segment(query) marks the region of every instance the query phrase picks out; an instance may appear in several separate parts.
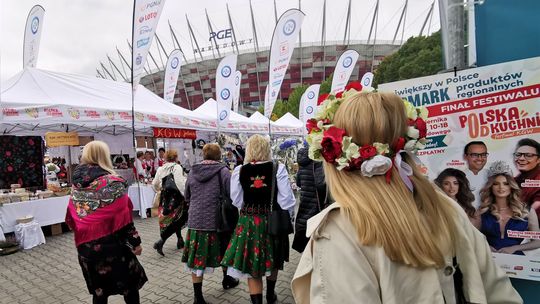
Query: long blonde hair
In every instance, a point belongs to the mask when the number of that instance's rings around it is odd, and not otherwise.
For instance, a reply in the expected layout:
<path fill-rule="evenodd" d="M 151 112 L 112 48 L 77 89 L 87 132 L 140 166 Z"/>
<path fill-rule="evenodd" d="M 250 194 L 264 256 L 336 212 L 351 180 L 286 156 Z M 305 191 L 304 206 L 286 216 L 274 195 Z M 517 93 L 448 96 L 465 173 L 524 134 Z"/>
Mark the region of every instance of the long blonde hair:
<path fill-rule="evenodd" d="M 253 161 L 267 161 L 271 160 L 271 156 L 270 145 L 269 140 L 261 135 L 256 134 L 251 136 L 248 140 L 246 144 L 246 152 L 244 162 L 244 165 Z"/>
<path fill-rule="evenodd" d="M 83 149 L 82 155 L 80 160 L 81 164 L 86 164 L 97 165 L 111 174 L 116 175 L 116 173 L 113 168 L 110 156 L 110 150 L 108 146 L 105 142 L 101 141 L 94 140 L 85 145 Z"/>
<path fill-rule="evenodd" d="M 510 195 L 507 199 L 508 206 L 512 212 L 512 218 L 519 220 L 525 220 L 528 216 L 528 212 L 525 203 L 523 203 L 520 197 L 521 193 L 519 186 L 512 176 L 508 174 L 497 174 L 489 177 L 484 187 L 480 191 L 481 204 L 480 209 L 480 213 L 490 212 L 494 216 L 500 221 L 500 215 L 498 210 L 495 206 L 495 197 L 493 193 L 492 188 L 496 178 L 499 176 L 504 176 L 509 184 L 511 191 Z"/>
<path fill-rule="evenodd" d="M 398 171 L 393 167 L 391 182 L 387 183 L 384 176 L 363 177 L 360 171 L 338 171 L 334 165 L 324 162 L 324 168 L 327 181 L 332 195 L 342 208 L 356 230 L 360 243 L 367 246 L 381 246 L 392 261 L 415 267 L 441 267 L 445 265 L 445 256 L 453 253 L 455 246 L 455 219 L 457 212 L 442 194 L 438 193 L 433 185 L 420 172 L 411 158 L 405 155 L 404 159 L 413 169 L 414 194 L 410 192 L 399 176 Z M 407 119 L 402 99 L 394 94 L 382 93 L 358 93 L 346 98 L 334 116 L 334 125 L 345 130 L 359 146 L 376 142 L 393 144 L 407 132 Z"/>

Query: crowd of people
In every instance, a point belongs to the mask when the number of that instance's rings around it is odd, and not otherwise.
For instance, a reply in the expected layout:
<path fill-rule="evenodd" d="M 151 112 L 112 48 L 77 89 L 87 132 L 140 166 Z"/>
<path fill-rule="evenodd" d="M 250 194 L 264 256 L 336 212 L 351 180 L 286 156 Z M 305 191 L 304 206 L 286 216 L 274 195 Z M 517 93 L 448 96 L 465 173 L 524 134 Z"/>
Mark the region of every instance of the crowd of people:
<path fill-rule="evenodd" d="M 269 139 L 260 135 L 250 136 L 241 159 L 231 151 L 223 152 L 218 144 L 204 144 L 202 162 L 191 166 L 189 174 L 182 171 L 176 151 L 160 149 L 158 157 L 143 153 L 137 153 L 136 171 L 139 176 L 155 176 L 152 186 L 159 195 L 159 220 L 160 238 L 153 247 L 161 256 L 166 239 L 177 234 L 177 248 L 182 250 L 181 260 L 192 279 L 194 303 L 205 303 L 202 279 L 220 267 L 223 273 L 222 288 L 235 288 L 241 279 L 246 279 L 251 303 L 263 303 L 263 286 L 266 282 L 266 303 L 277 303 L 279 297 L 275 289 L 278 273 L 289 259 L 289 230 L 276 227 L 294 223 L 293 249 L 303 254 L 291 284 L 296 303 L 348 303 L 361 301 L 367 303 L 521 303 L 521 299 L 502 270 L 493 263 L 491 252 L 521 254 L 540 247 L 540 241 L 507 236 L 507 230 L 524 231 L 539 231 L 540 190 L 526 185 L 540 176 L 539 143 L 532 139 L 520 140 L 512 156 L 519 173 L 515 178 L 509 164 L 498 161 L 487 164 L 488 152 L 486 144 L 475 140 L 463 148 L 468 170 L 444 169 L 433 183 L 417 168 L 415 159 L 406 145 L 410 118 L 402 99 L 393 94 L 352 91 L 326 101 L 328 114 L 309 128 L 308 145 L 298 151 L 298 170 L 296 182 L 300 189 L 298 209 L 286 167 L 273 160 Z M 112 169 L 108 148 L 103 142 L 94 141 L 85 146 L 79 167 L 73 172 L 74 186 L 66 221 L 74 231 L 80 265 L 94 303 L 106 303 L 109 295 L 122 294 L 127 303 L 139 303 L 138 291 L 148 279 L 137 257 L 141 252 L 141 242 L 132 220 L 132 205 L 126 194 L 126 183 Z M 359 155 L 335 146 L 359 146 Z M 234 208 L 233 216 L 222 211 L 226 208 Z M 187 230 L 183 240 L 181 231 L 185 226 Z"/>

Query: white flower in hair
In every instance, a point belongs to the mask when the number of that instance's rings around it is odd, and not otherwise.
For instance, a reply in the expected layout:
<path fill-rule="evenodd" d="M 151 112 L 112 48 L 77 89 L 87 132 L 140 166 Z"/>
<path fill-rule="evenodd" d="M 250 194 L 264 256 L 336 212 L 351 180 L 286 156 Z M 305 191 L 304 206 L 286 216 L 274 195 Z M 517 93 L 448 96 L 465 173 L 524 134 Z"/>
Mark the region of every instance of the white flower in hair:
<path fill-rule="evenodd" d="M 419 130 L 414 127 L 410 126 L 409 126 L 407 130 L 407 136 L 414 139 L 418 139 L 419 137 Z"/>
<path fill-rule="evenodd" d="M 387 171 L 391 169 L 392 165 L 392 160 L 385 156 L 381 155 L 377 155 L 372 158 L 363 162 L 361 166 L 361 171 L 362 175 L 367 177 L 371 177 L 375 175 L 384 175 Z"/>
<path fill-rule="evenodd" d="M 510 167 L 506 162 L 502 161 L 494 161 L 496 162 L 492 163 L 487 172 L 487 176 L 490 177 L 498 175 L 506 175 L 513 176 L 513 173 Z"/>

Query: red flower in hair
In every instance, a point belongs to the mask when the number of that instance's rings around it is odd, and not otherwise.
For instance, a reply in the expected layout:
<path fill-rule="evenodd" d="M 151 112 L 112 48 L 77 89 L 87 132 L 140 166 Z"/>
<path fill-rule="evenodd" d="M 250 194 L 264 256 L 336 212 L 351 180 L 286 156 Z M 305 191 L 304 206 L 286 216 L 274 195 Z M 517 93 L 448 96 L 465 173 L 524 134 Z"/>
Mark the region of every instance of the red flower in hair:
<path fill-rule="evenodd" d="M 351 89 L 355 89 L 357 91 L 361 91 L 363 87 L 360 82 L 352 82 L 348 84 L 345 88 L 346 92 L 347 91 Z"/>
<path fill-rule="evenodd" d="M 337 158 L 341 157 L 342 151 L 342 139 L 346 134 L 344 130 L 333 126 L 328 129 L 328 130 L 324 131 L 323 138 L 321 143 L 322 149 L 322 155 L 326 161 L 333 164 Z"/>
<path fill-rule="evenodd" d="M 317 120 L 313 118 L 312 118 L 308 120 L 306 124 L 306 127 L 308 131 L 308 133 L 311 133 L 313 129 L 315 131 L 320 131 L 320 130 L 317 126 Z"/>
<path fill-rule="evenodd" d="M 361 168 L 361 164 L 363 163 L 363 159 L 362 157 L 358 157 L 356 158 L 352 158 L 350 162 L 349 161 L 349 166 L 344 170 L 356 170 Z"/>
<path fill-rule="evenodd" d="M 408 119 L 408 124 L 407 122 L 408 126 L 414 126 L 415 122 L 414 120 L 410 119 Z"/>
<path fill-rule="evenodd" d="M 394 149 L 396 153 L 404 148 L 405 144 L 405 138 L 402 137 L 398 138 L 398 139 L 395 144 Z"/>
<path fill-rule="evenodd" d="M 343 91 L 339 91 L 341 92 L 336 93 L 335 97 L 337 98 L 341 98 L 343 94 Z"/>
<path fill-rule="evenodd" d="M 319 105 L 323 103 L 325 99 L 326 100 L 328 98 L 329 94 L 322 94 L 324 95 L 320 95 L 318 99 L 317 105 Z"/>
<path fill-rule="evenodd" d="M 371 145 L 363 145 L 359 150 L 360 154 L 362 159 L 369 159 L 374 156 L 377 155 L 377 151 L 376 148 Z"/>
<path fill-rule="evenodd" d="M 425 121 L 422 118 L 418 117 L 415 122 L 415 125 L 416 127 L 419 131 L 419 138 L 425 138 L 427 135 L 427 125 Z"/>

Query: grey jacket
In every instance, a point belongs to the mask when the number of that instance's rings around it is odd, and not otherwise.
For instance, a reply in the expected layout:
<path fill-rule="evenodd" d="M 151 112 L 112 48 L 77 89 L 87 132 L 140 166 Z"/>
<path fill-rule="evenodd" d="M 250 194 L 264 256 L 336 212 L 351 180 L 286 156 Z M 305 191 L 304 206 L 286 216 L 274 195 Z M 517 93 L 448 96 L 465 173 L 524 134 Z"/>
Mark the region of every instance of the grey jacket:
<path fill-rule="evenodd" d="M 219 183 L 218 174 L 221 174 L 223 195 L 230 196 L 230 173 L 223 163 L 212 163 L 210 164 L 199 164 L 193 165 L 187 179 L 185 191 L 185 200 L 189 203 L 188 222 L 188 228 L 197 230 L 212 231 L 216 231 L 216 211 L 219 195 Z"/>

